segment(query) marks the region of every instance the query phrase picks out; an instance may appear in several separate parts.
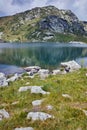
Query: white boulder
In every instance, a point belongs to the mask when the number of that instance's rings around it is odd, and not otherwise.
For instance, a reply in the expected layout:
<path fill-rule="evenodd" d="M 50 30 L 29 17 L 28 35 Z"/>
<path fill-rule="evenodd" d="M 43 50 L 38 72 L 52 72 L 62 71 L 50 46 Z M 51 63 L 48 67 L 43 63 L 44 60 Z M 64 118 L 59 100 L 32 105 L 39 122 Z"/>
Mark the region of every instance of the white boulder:
<path fill-rule="evenodd" d="M 13 130 L 35 130 L 31 127 L 24 127 L 26 128 L 20 127 L 22 128 L 16 128 Z"/>
<path fill-rule="evenodd" d="M 47 105 L 46 108 L 48 110 L 52 110 L 53 108 L 53 106 L 51 105 Z"/>
<path fill-rule="evenodd" d="M 73 60 L 72 61 L 66 62 L 61 63 L 61 67 L 64 67 L 66 71 L 67 71 L 71 72 L 75 70 L 79 70 L 81 67 L 78 63 Z"/>
<path fill-rule="evenodd" d="M 23 86 L 25 87 L 20 87 L 18 91 L 19 92 L 21 92 L 26 91 L 31 89 L 31 86 Z"/>
<path fill-rule="evenodd" d="M 51 115 L 43 112 L 29 112 L 27 116 L 27 119 L 32 119 L 33 121 L 37 120 L 41 120 L 42 121 L 46 120 L 50 118 L 55 118 Z"/>
<path fill-rule="evenodd" d="M 53 69 L 52 74 L 55 75 L 60 74 L 61 71 L 58 69 L 54 70 Z"/>
<path fill-rule="evenodd" d="M 38 94 L 40 93 L 44 95 L 46 94 L 50 94 L 50 93 L 43 90 L 42 91 L 42 86 L 32 86 L 31 89 L 31 93 Z"/>
<path fill-rule="evenodd" d="M 13 74 L 15 75 L 7 79 L 7 82 L 13 82 L 19 78 L 19 76 L 16 72 L 16 74 Z"/>
<path fill-rule="evenodd" d="M 34 106 L 38 106 L 42 104 L 41 103 L 45 100 L 43 98 L 42 100 L 38 100 L 32 101 L 32 105 Z"/>
<path fill-rule="evenodd" d="M 4 73 L 0 73 L 0 87 L 3 87 L 8 86 L 8 82 L 6 80 L 5 74 Z"/>
<path fill-rule="evenodd" d="M 9 118 L 10 117 L 8 112 L 4 109 L 1 109 L 0 112 L 0 120 L 2 120 L 4 118 Z"/>
<path fill-rule="evenodd" d="M 38 75 L 39 74 L 41 79 L 43 80 L 47 77 L 49 76 L 49 70 L 47 69 L 41 69 L 38 71 Z"/>

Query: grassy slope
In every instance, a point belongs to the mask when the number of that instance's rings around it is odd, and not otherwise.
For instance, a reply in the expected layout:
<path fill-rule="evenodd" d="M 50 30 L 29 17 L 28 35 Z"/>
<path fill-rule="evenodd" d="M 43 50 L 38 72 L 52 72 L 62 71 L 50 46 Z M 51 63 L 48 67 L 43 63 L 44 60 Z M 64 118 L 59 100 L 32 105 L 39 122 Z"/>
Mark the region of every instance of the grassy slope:
<path fill-rule="evenodd" d="M 73 73 L 69 73 L 65 75 L 50 76 L 45 80 L 40 80 L 38 76 L 37 76 L 33 79 L 23 77 L 23 80 L 20 79 L 20 80 L 13 82 L 15 83 L 10 83 L 9 87 L 5 88 L 0 88 L 0 107 L 1 109 L 4 108 L 9 112 L 11 117 L 9 119 L 5 119 L 2 121 L 0 121 L 0 130 L 12 130 L 17 127 L 24 127 L 31 126 L 36 130 L 76 130 L 79 128 L 81 128 L 81 130 L 87 130 L 87 116 L 83 113 L 81 109 L 83 109 L 87 110 L 87 93 L 86 95 L 87 89 L 87 79 L 86 75 L 87 69 L 80 69 L 82 70 Z M 42 111 L 46 112 L 55 116 L 55 119 L 49 119 L 45 121 L 41 122 L 42 121 L 36 121 L 28 120 L 26 119 L 28 112 L 33 111 L 32 104 L 30 103 L 34 100 L 39 99 L 43 99 L 41 98 L 46 98 L 45 100 L 39 109 Z M 44 96 L 40 94 L 36 95 L 34 94 L 30 94 L 30 91 L 19 93 L 18 94 L 18 89 L 22 86 L 26 86 L 26 82 L 30 82 L 29 86 L 30 85 L 42 85 L 44 89 L 44 90 L 49 91 L 52 93 L 48 96 Z M 66 93 L 72 96 L 72 99 L 67 99 L 61 96 L 65 93 Z M 53 106 L 53 110 L 48 111 L 48 110 L 45 109 L 46 104 L 47 105 L 50 104 Z M 15 101 L 19 101 L 19 103 L 15 105 L 12 105 L 13 101 L 14 103 Z"/>

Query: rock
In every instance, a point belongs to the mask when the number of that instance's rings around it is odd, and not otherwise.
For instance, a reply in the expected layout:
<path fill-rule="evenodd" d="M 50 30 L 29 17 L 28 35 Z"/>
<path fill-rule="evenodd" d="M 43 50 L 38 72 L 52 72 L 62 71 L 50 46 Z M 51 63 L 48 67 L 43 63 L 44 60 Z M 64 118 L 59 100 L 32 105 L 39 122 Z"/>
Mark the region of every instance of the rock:
<path fill-rule="evenodd" d="M 31 72 L 36 73 L 42 68 L 38 66 L 29 66 L 31 67 L 27 67 L 23 68 L 28 72 Z"/>
<path fill-rule="evenodd" d="M 43 90 L 42 91 L 42 86 L 23 86 L 25 87 L 20 87 L 18 91 L 19 92 L 28 91 L 26 90 L 31 90 L 31 93 L 35 93 L 36 94 L 40 93 L 44 95 L 45 94 L 50 94 L 50 93 Z"/>
<path fill-rule="evenodd" d="M 8 112 L 4 109 L 1 109 L 0 112 L 0 120 L 2 120 L 3 118 L 7 118 L 6 119 L 10 117 Z"/>
<path fill-rule="evenodd" d="M 79 127 L 75 130 L 83 130 L 81 129 L 83 128 Z"/>
<path fill-rule="evenodd" d="M 35 130 L 31 127 L 24 127 L 26 128 L 20 127 L 22 128 L 16 128 L 13 130 Z"/>
<path fill-rule="evenodd" d="M 34 106 L 38 106 L 42 104 L 41 103 L 45 100 L 43 98 L 42 100 L 38 100 L 32 101 L 32 105 Z"/>
<path fill-rule="evenodd" d="M 82 110 L 86 116 L 87 116 L 87 110 Z"/>
<path fill-rule="evenodd" d="M 60 74 L 61 71 L 58 69 L 54 70 L 52 72 L 53 75 Z"/>
<path fill-rule="evenodd" d="M 25 91 L 30 90 L 32 86 L 23 86 L 25 87 L 20 87 L 18 91 L 18 92 L 22 92 Z"/>
<path fill-rule="evenodd" d="M 4 73 L 0 73 L 0 87 L 3 87 L 8 86 L 8 82 L 6 80 L 5 74 Z"/>
<path fill-rule="evenodd" d="M 87 72 L 86 75 L 87 77 Z"/>
<path fill-rule="evenodd" d="M 19 101 L 16 101 L 11 104 L 13 105 L 19 104 Z"/>
<path fill-rule="evenodd" d="M 48 110 L 52 110 L 53 108 L 53 106 L 51 105 L 47 105 L 46 108 Z"/>
<path fill-rule="evenodd" d="M 61 67 L 65 68 L 66 73 L 67 71 L 70 72 L 77 70 L 78 70 L 82 67 L 80 65 L 73 60 L 74 61 L 72 61 L 61 63 Z"/>
<path fill-rule="evenodd" d="M 32 119 L 33 121 L 37 120 L 41 120 L 42 121 L 46 120 L 50 118 L 54 118 L 54 116 L 48 114 L 43 112 L 29 112 L 27 116 L 27 119 Z"/>
<path fill-rule="evenodd" d="M 30 83 L 31 82 L 26 82 L 26 85 L 29 85 Z"/>
<path fill-rule="evenodd" d="M 41 87 L 43 86 L 32 86 L 31 89 L 31 93 L 38 94 L 40 93 L 44 95 L 46 94 L 50 94 L 50 93 L 43 90 L 42 89 Z"/>
<path fill-rule="evenodd" d="M 54 70 L 52 72 L 53 75 L 62 74 L 66 74 L 66 73 L 65 69 L 64 71 L 62 71 L 58 69 Z"/>
<path fill-rule="evenodd" d="M 41 79 L 43 80 L 47 77 L 49 76 L 49 70 L 47 69 L 40 69 L 38 73 L 39 74 Z"/>
<path fill-rule="evenodd" d="M 70 99 L 72 99 L 72 97 L 70 95 L 66 94 L 62 94 L 62 97 Z"/>
<path fill-rule="evenodd" d="M 16 74 L 13 74 L 15 75 L 7 79 L 7 82 L 13 82 L 19 78 L 19 76 L 16 72 Z"/>

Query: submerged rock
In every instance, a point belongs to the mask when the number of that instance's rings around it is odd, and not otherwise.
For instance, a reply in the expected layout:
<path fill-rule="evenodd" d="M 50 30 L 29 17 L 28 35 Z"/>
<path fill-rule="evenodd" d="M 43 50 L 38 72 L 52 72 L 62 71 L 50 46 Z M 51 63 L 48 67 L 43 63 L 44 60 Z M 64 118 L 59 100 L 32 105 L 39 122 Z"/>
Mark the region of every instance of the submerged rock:
<path fill-rule="evenodd" d="M 0 73 L 0 87 L 3 87 L 8 86 L 8 82 L 7 81 L 4 73 Z"/>
<path fill-rule="evenodd" d="M 41 120 L 42 121 L 46 120 L 50 118 L 54 118 L 55 117 L 51 115 L 43 112 L 29 112 L 27 116 L 27 119 L 32 119 L 33 121 L 37 120 Z"/>
<path fill-rule="evenodd" d="M 31 127 L 24 127 L 26 128 L 20 127 L 22 128 L 16 128 L 13 130 L 35 130 Z"/>

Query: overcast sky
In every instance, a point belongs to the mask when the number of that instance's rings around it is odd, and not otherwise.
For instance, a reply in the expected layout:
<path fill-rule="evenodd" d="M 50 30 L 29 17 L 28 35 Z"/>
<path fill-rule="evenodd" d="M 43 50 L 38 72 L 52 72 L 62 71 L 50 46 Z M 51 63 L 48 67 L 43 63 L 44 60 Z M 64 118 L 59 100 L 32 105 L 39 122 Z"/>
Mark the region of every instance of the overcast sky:
<path fill-rule="evenodd" d="M 87 0 L 0 0 L 0 16 L 12 15 L 13 14 L 27 10 L 31 9 L 35 7 L 40 7 L 49 5 L 53 5 L 60 9 L 69 9 L 73 11 L 78 17 L 80 20 L 84 20 L 87 21 Z"/>

